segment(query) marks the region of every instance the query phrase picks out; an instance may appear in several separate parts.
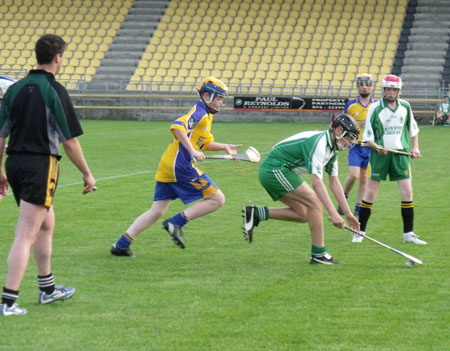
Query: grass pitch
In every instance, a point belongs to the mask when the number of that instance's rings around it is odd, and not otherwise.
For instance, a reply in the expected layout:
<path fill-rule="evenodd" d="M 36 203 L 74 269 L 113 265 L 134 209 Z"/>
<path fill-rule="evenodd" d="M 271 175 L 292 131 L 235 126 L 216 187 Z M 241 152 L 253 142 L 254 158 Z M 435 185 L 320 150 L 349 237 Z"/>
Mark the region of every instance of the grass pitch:
<path fill-rule="evenodd" d="M 137 259 L 111 257 L 109 247 L 139 214 L 152 204 L 155 171 L 162 153 L 171 139 L 168 122 L 104 121 L 82 121 L 86 135 L 79 138 L 97 182 L 98 191 L 82 197 L 81 176 L 67 158 L 63 156 L 60 181 L 54 204 L 57 219 L 54 242 L 53 270 L 57 284 L 73 285 L 78 291 L 70 301 L 44 306 L 37 305 L 36 265 L 31 261 L 21 287 L 18 303 L 28 309 L 28 315 L 0 318 L 0 350 L 241 350 L 398 350 L 443 350 L 449 348 L 449 222 L 448 211 L 450 160 L 450 128 L 422 126 L 420 136 L 422 159 L 412 160 L 415 212 L 415 230 L 429 245 L 420 247 L 402 243 L 402 226 L 399 195 L 396 183 L 383 182 L 368 227 L 368 235 L 423 260 L 424 264 L 411 269 L 405 268 L 406 259 L 366 240 L 361 244 L 351 244 L 351 233 L 333 227 L 326 221 L 326 245 L 331 254 L 347 264 L 334 266 L 313 266 L 309 264 L 310 241 L 308 225 L 275 221 L 263 222 L 255 231 L 254 241 L 250 246 L 241 235 L 241 208 L 248 204 L 275 205 L 257 181 L 257 165 L 244 162 L 205 161 L 198 166 L 213 178 L 226 195 L 226 204 L 218 211 L 189 223 L 185 229 L 186 250 L 179 250 L 161 228 L 161 219 L 132 244 Z M 299 131 L 328 128 L 326 124 L 284 123 L 216 123 L 212 127 L 218 142 L 244 143 L 242 150 L 251 145 L 264 155 L 276 142 Z M 0 254 L 2 265 L 0 280 L 3 286 L 7 258 L 18 213 L 12 196 L 7 196 L 0 206 L 1 239 Z M 340 177 L 342 183 L 347 175 L 346 153 L 340 153 Z M 174 201 L 168 212 L 169 217 L 184 208 L 180 201 Z M 356 192 L 355 187 L 349 199 L 352 208 Z"/>

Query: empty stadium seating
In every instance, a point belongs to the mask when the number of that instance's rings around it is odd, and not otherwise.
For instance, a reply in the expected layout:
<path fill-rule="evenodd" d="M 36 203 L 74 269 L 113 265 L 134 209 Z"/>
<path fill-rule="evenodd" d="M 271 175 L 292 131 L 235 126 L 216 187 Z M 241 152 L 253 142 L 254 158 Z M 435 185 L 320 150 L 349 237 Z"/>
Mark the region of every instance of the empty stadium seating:
<path fill-rule="evenodd" d="M 407 3 L 407 0 L 307 0 L 300 1 L 286 0 L 262 0 L 249 2 L 240 0 L 226 0 L 206 2 L 199 0 L 188 1 L 171 1 L 131 80 L 197 81 L 202 77 L 215 73 L 230 84 L 292 84 L 353 85 L 355 74 L 362 71 L 372 73 L 377 81 L 391 69 Z"/>
<path fill-rule="evenodd" d="M 43 33 L 52 33 L 62 36 L 69 45 L 64 57 L 66 61 L 58 78 L 62 80 L 74 80 L 79 79 L 89 82 L 99 66 L 125 16 L 132 5 L 132 1 L 111 0 L 107 1 L 91 0 L 4 0 L 0 7 L 0 60 L 1 70 L 16 69 L 30 70 L 36 66 L 34 51 L 34 44 Z"/>
<path fill-rule="evenodd" d="M 383 74 L 390 73 L 407 4 L 407 0 L 222 0 L 201 1 L 171 0 L 130 81 L 151 81 L 180 84 L 197 82 L 206 75 L 217 75 L 231 85 L 243 84 L 308 85 L 352 86 L 356 72 L 370 72 L 378 82 Z M 128 11 L 133 4 L 133 0 L 5 0 L 0 5 L 0 65 L 2 69 L 32 69 L 36 64 L 33 51 L 35 42 L 40 35 L 50 32 L 63 36 L 70 45 L 65 55 L 66 62 L 58 79 L 81 79 L 89 82 L 95 74 Z M 132 90 L 136 85 L 130 84 L 127 89 Z"/>

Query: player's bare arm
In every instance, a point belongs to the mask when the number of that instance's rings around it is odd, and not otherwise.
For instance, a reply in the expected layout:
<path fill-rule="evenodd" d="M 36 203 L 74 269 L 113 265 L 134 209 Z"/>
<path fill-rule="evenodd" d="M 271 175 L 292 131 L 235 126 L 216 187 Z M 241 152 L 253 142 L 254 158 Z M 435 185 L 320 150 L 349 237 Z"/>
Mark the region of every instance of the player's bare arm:
<path fill-rule="evenodd" d="M 83 175 L 83 179 L 85 188 L 83 190 L 83 194 L 94 191 L 95 186 L 96 182 L 91 172 L 85 159 L 83 154 L 82 149 L 77 138 L 72 138 L 62 143 L 65 151 L 67 155 L 72 162 L 79 170 Z"/>
<path fill-rule="evenodd" d="M 312 185 L 315 192 L 321 202 L 326 209 L 330 216 L 332 222 L 336 227 L 343 228 L 345 227 L 345 223 L 341 216 L 338 213 L 332 202 L 327 190 L 326 186 L 322 180 L 313 174 L 312 177 Z"/>
<path fill-rule="evenodd" d="M 237 153 L 237 149 L 243 145 L 241 144 L 230 144 L 214 142 L 214 141 L 210 143 L 209 142 L 207 149 L 209 151 L 218 151 L 223 150 L 227 152 L 228 154 L 232 155 Z"/>
<path fill-rule="evenodd" d="M 419 147 L 418 134 L 411 138 L 412 147 L 411 150 L 412 156 L 410 157 L 415 158 L 419 158 L 421 157 L 421 153 Z"/>

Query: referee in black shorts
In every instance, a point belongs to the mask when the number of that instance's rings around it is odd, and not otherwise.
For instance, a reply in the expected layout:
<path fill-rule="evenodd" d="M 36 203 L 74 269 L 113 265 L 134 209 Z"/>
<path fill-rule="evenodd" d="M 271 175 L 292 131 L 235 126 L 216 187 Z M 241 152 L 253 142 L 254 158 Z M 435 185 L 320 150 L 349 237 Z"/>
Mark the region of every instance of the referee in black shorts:
<path fill-rule="evenodd" d="M 7 273 L 0 306 L 0 316 L 27 314 L 27 310 L 18 306 L 16 300 L 19 296 L 19 288 L 28 264 L 31 248 L 33 250 L 38 270 L 39 304 L 45 304 L 70 298 L 76 291 L 71 287 L 55 286 L 51 265 L 52 243 L 55 219 L 52 201 L 57 187 L 59 172 L 59 145 L 62 144 L 67 155 L 83 175 L 84 188 L 83 194 L 93 191 L 96 182 L 90 171 L 77 137 L 84 133 L 81 127 L 68 94 L 64 87 L 55 80 L 55 76 L 60 70 L 63 60 L 63 55 L 67 45 L 63 39 L 56 35 L 46 34 L 37 41 L 35 47 L 37 69 L 31 70 L 27 76 L 10 87 L 4 97 L 0 112 L 0 194 L 6 194 L 10 185 L 19 208 L 19 214 L 13 243 L 9 253 Z M 9 135 L 7 158 L 5 163 L 6 177 L 2 169 L 5 140 Z"/>

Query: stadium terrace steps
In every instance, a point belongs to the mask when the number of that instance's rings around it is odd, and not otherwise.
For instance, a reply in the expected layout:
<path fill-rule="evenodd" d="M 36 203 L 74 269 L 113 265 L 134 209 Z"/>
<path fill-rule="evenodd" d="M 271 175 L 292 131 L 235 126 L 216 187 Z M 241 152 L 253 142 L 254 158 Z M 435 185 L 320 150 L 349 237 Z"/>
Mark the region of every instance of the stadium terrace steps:
<path fill-rule="evenodd" d="M 124 83 L 128 82 L 132 76 L 152 36 L 170 1 L 171 0 L 135 0 L 120 28 L 109 47 L 108 51 L 88 86 L 88 90 L 112 90 L 123 87 Z"/>
<path fill-rule="evenodd" d="M 405 87 L 420 86 L 425 82 L 429 85 L 431 84 L 437 87 L 441 85 L 442 74 L 445 62 L 445 56 L 449 45 L 448 40 L 450 32 L 450 20 L 448 16 L 448 1 L 432 0 L 421 0 L 419 5 L 414 8 L 414 21 L 411 30 L 411 34 L 408 38 L 407 48 L 403 62 L 404 64 L 401 70 Z"/>
<path fill-rule="evenodd" d="M 404 59 L 404 64 L 408 66 L 438 66 L 442 66 L 445 62 L 445 58 L 444 56 L 440 57 L 436 57 L 430 58 L 429 55 L 425 57 L 409 57 Z"/>

